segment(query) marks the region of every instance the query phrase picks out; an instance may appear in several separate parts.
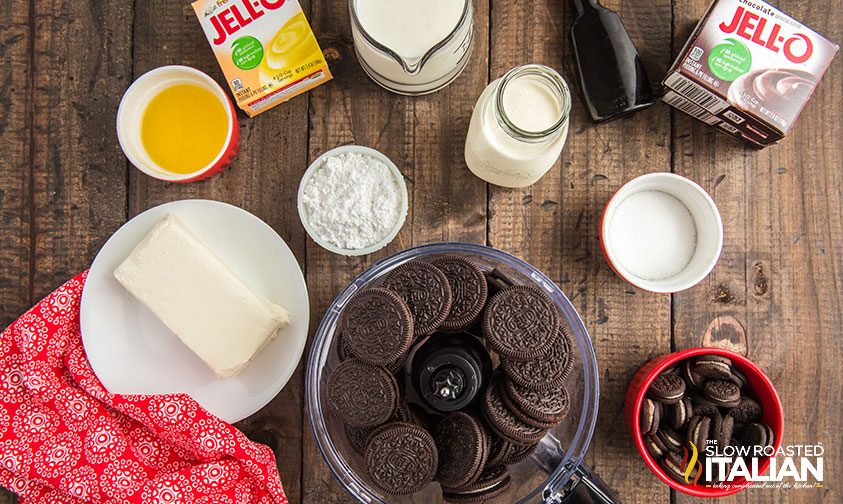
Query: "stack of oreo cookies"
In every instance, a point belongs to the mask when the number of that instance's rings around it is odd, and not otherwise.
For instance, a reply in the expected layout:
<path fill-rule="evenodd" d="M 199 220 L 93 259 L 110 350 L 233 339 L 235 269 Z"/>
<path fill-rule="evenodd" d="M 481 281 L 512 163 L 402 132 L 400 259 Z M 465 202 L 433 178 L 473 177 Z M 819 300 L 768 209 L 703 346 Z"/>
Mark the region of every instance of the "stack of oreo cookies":
<path fill-rule="evenodd" d="M 685 450 L 697 449 L 701 464 L 691 468 L 687 481 L 710 484 L 721 481 L 719 470 L 712 474 L 701 474 L 698 467 L 705 467 L 704 457 L 713 443 L 720 454 L 728 446 L 736 447 L 736 453 L 747 453 L 751 456 L 762 457 L 765 447 L 774 446 L 774 434 L 772 428 L 762 422 L 763 408 L 748 388 L 746 376 L 727 357 L 718 355 L 703 355 L 685 360 L 667 369 L 656 378 L 649 387 L 640 412 L 640 426 L 646 448 L 667 475 L 681 483 L 686 483 Z M 726 477 L 730 468 L 726 467 Z"/>
<path fill-rule="evenodd" d="M 519 285 L 497 269 L 486 274 L 466 256 L 446 255 L 431 261 L 411 261 L 396 268 L 376 287 L 360 290 L 348 301 L 341 315 L 336 352 L 339 362 L 326 379 L 326 398 L 330 411 L 342 423 L 349 446 L 362 457 L 362 465 L 374 486 L 387 493 L 407 496 L 437 480 L 447 501 L 462 503 L 481 502 L 504 493 L 512 483 L 506 467 L 528 458 L 546 433 L 566 417 L 570 408 L 568 393 L 563 384 L 572 366 L 571 342 L 563 326 L 562 318 L 549 296 L 536 287 Z M 474 400 L 457 411 L 438 411 L 423 402 L 406 384 L 414 349 L 435 338 L 448 338 L 455 334 L 466 335 L 481 342 L 493 367 Z"/>

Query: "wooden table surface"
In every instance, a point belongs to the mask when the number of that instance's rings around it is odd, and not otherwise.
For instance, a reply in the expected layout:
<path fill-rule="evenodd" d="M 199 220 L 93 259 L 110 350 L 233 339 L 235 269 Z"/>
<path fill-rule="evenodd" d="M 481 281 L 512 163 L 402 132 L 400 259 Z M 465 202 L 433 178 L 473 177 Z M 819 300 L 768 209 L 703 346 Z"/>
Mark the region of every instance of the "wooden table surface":
<path fill-rule="evenodd" d="M 840 57 L 833 63 L 788 139 L 763 151 L 754 151 L 659 103 L 629 119 L 593 127 L 578 97 L 574 100 L 569 137 L 560 161 L 540 182 L 524 190 L 509 190 L 487 185 L 467 171 L 463 158 L 464 141 L 473 104 L 487 83 L 515 65 L 536 62 L 553 66 L 575 83 L 568 32 L 574 13 L 563 0 L 474 0 L 477 21 L 473 54 L 463 75 L 443 91 L 416 99 L 384 92 L 366 77 L 353 55 L 346 1 L 306 0 L 302 2 L 336 77 L 333 81 L 251 120 L 241 115 L 242 148 L 231 169 L 201 184 L 173 185 L 151 179 L 129 165 L 117 144 L 114 122 L 119 99 L 132 80 L 148 70 L 164 64 L 190 64 L 225 82 L 192 10 L 186 0 L 13 0 L 0 17 L 0 230 L 0 321 L 3 327 L 63 281 L 87 267 L 106 239 L 127 219 L 154 205 L 184 198 L 211 198 L 238 205 L 262 218 L 282 236 L 298 258 L 310 290 L 313 327 L 340 288 L 374 260 L 413 245 L 445 241 L 464 241 L 491 245 L 520 256 L 546 272 L 570 298 L 585 320 L 598 356 L 602 391 L 597 429 L 587 461 L 628 502 L 688 502 L 694 499 L 671 491 L 645 469 L 625 430 L 621 404 L 632 373 L 650 357 L 715 339 L 747 344 L 749 357 L 764 368 L 776 385 L 785 405 L 785 443 L 823 443 L 825 450 L 825 488 L 813 490 L 752 490 L 726 500 L 733 502 L 843 502 L 841 432 L 843 425 L 843 142 Z M 715 197 L 726 227 L 723 254 L 713 273 L 696 288 L 671 296 L 646 293 L 629 286 L 612 273 L 599 251 L 598 218 L 609 196 L 625 182 L 643 173 L 668 170 L 694 179 Z M 401 234 L 387 249 L 366 258 L 349 258 L 332 255 L 307 239 L 296 212 L 296 187 L 309 161 L 329 149 L 349 142 L 374 147 L 390 156 L 406 176 L 411 197 L 410 212 Z M 270 406 L 237 425 L 252 438 L 274 448 L 290 502 L 325 503 L 351 501 L 322 462 L 305 417 L 302 366 Z M 661 79 L 709 0 L 605 0 L 622 17 L 654 79 Z M 784 0 L 773 3 L 836 42 L 843 41 L 840 17 L 843 1 Z M 0 503 L 16 501 L 9 493 L 2 493 Z"/>

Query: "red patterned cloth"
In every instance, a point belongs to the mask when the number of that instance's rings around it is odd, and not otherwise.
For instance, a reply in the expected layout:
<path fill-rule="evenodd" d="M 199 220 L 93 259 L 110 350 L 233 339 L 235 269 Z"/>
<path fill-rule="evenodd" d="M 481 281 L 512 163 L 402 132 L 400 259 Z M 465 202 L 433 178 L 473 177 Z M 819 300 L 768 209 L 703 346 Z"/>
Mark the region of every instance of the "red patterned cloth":
<path fill-rule="evenodd" d="M 273 453 L 268 447 L 250 441 L 234 427 L 211 415 L 187 395 L 127 396 L 110 394 L 98 381 L 86 357 L 79 329 L 79 305 L 86 272 L 66 283 L 17 320 L 0 335 L 0 484 L 19 494 L 23 503 L 131 502 L 136 503 L 264 503 L 287 504 Z"/>

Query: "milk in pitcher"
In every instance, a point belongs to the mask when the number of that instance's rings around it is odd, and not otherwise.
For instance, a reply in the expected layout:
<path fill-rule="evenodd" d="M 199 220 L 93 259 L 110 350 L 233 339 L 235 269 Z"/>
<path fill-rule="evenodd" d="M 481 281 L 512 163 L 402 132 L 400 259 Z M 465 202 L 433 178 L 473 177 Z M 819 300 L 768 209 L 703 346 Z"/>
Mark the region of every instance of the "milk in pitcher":
<path fill-rule="evenodd" d="M 473 12 L 471 0 L 428 0 L 423 2 L 416 0 L 349 0 L 355 48 L 361 64 L 369 76 L 379 84 L 392 91 L 404 94 L 424 94 L 441 88 L 458 76 L 467 62 L 469 56 L 473 31 Z"/>

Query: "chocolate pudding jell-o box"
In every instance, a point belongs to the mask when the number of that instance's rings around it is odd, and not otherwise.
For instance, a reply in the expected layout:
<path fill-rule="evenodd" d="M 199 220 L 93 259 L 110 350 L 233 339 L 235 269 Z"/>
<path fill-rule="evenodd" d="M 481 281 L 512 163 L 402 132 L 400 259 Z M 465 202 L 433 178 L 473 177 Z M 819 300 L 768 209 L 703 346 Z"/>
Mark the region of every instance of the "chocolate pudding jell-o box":
<path fill-rule="evenodd" d="M 326 61 L 298 0 L 196 0 L 192 5 L 239 107 L 250 116 L 254 116 L 330 80 L 332 77 Z"/>
<path fill-rule="evenodd" d="M 730 135 L 760 147 L 776 143 L 788 133 L 838 50 L 838 46 L 806 26 L 763 1 L 715 0 L 701 19 L 664 80 L 665 92 L 663 100 L 670 105 Z"/>

